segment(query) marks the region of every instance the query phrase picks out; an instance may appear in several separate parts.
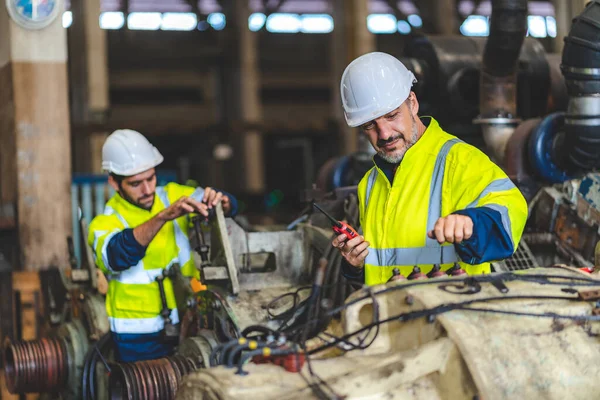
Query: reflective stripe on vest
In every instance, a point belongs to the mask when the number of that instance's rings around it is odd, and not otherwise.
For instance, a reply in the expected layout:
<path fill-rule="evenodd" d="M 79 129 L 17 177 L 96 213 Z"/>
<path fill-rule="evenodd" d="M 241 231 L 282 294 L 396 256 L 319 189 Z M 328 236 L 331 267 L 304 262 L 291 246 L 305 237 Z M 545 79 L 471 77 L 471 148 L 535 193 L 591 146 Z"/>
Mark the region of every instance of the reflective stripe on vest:
<path fill-rule="evenodd" d="M 145 270 L 143 260 L 140 260 L 136 265 L 129 268 L 125 270 L 120 272 L 117 280 L 122 283 L 127 284 L 150 284 L 154 282 L 159 275 L 163 272 L 163 268 L 159 268 Z M 164 269 L 169 269 L 173 263 L 178 262 L 178 258 L 174 258 L 174 259 L 170 261 L 168 265 L 164 267 Z"/>
<path fill-rule="evenodd" d="M 369 252 L 365 260 L 365 264 L 383 267 L 401 265 L 408 265 L 431 264 L 440 263 L 444 264 L 460 261 L 455 251 L 454 246 L 441 246 L 436 239 L 430 239 L 426 233 L 432 230 L 437 220 L 441 217 L 442 204 L 442 189 L 445 170 L 446 158 L 452 146 L 462 141 L 455 138 L 445 142 L 437 156 L 432 175 L 430 190 L 429 206 L 427 222 L 427 227 L 425 235 L 426 241 L 426 245 L 422 247 L 400 248 L 391 248 L 381 249 L 369 248 Z M 365 209 L 366 211 L 373 186 L 377 177 L 377 167 L 371 171 L 367 184 L 367 189 L 365 201 Z"/>
<path fill-rule="evenodd" d="M 179 261 L 180 266 L 183 267 L 191 258 L 191 248 L 188 239 L 181 229 L 181 228 L 175 219 L 172 222 L 174 227 L 175 237 L 176 243 L 179 251 L 178 255 Z M 170 206 L 170 203 L 166 192 L 163 187 L 156 187 L 156 193 L 166 208 Z M 195 199 L 195 195 L 198 191 L 199 187 L 192 195 Z M 202 189 L 202 196 L 204 191 Z M 200 201 L 202 198 L 200 196 Z"/>
<path fill-rule="evenodd" d="M 120 221 L 124 226 L 124 228 L 129 228 L 129 226 L 126 220 L 111 207 L 109 206 L 105 206 L 104 213 L 104 215 L 115 215 Z"/>
<path fill-rule="evenodd" d="M 476 207 L 479 201 L 489 193 L 507 191 L 516 187 L 512 181 L 508 178 L 493 180 L 481 193 L 476 200 L 469 204 L 466 208 L 472 208 Z M 514 240 L 512 235 L 511 224 L 507 207 L 493 203 L 491 204 L 486 204 L 485 207 L 492 209 L 500 213 L 503 227 L 510 238 L 513 250 L 514 248 Z"/>
<path fill-rule="evenodd" d="M 190 197 L 200 202 L 203 200 L 204 194 L 204 189 L 199 187 L 197 187 L 194 192 L 190 195 Z"/>
<path fill-rule="evenodd" d="M 159 315 L 159 316 L 148 318 L 122 318 L 108 317 L 111 331 L 118 333 L 132 333 L 136 334 L 153 333 L 161 331 L 164 327 L 164 319 Z M 175 324 L 179 323 L 178 313 L 177 309 L 172 309 L 170 314 L 171 322 Z"/>

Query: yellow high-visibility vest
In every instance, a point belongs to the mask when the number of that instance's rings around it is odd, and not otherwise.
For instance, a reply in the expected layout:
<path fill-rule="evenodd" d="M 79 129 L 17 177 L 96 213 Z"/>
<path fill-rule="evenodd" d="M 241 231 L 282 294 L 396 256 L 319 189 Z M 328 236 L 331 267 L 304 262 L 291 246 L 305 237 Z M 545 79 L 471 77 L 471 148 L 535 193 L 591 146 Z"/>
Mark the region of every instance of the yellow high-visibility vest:
<path fill-rule="evenodd" d="M 436 120 L 431 118 L 428 127 L 422 136 L 407 152 L 396 170 L 393 182 L 389 182 L 384 172 L 375 166 L 365 174 L 358 187 L 361 226 L 366 241 L 370 242 L 369 253 L 365 261 L 365 283 L 369 285 L 384 283 L 392 276 L 392 270 L 397 267 L 403 276 L 408 276 L 417 264 L 423 273 L 428 273 L 435 264 L 441 264 L 442 270 L 447 270 L 457 261 L 468 274 L 490 273 L 490 264 L 469 265 L 458 258 L 453 244 L 446 243 L 442 246 L 434 239 L 427 238 L 427 232 L 432 230 L 437 220 L 458 210 L 486 206 L 501 213 L 503 227 L 512 239 L 513 251 L 516 250 L 526 222 L 528 213 L 527 203 L 521 193 L 502 170 L 478 149 L 443 131 Z"/>
<path fill-rule="evenodd" d="M 163 187 L 157 187 L 153 206 L 150 211 L 144 210 L 129 203 L 117 193 L 107 203 L 103 215 L 98 215 L 90 225 L 88 241 L 93 250 L 96 264 L 109 278 L 109 286 L 106 298 L 106 306 L 111 331 L 118 333 L 133 333 L 138 334 L 159 332 L 163 329 L 164 323 L 160 313 L 162 306 L 158 284 L 154 279 L 176 262 L 180 265 L 182 274 L 198 278 L 199 274 L 195 267 L 188 238 L 187 215 L 165 224 L 147 247 L 145 255 L 139 263 L 121 272 L 114 270 L 110 265 L 107 253 L 107 247 L 111 237 L 127 228 L 134 228 L 148 221 L 183 196 L 189 196 L 201 201 L 204 193 L 203 188 L 194 188 L 170 183 Z M 171 312 L 170 316 L 173 323 L 178 323 L 179 319 L 172 284 L 169 278 L 165 278 L 164 283 L 167 305 Z"/>

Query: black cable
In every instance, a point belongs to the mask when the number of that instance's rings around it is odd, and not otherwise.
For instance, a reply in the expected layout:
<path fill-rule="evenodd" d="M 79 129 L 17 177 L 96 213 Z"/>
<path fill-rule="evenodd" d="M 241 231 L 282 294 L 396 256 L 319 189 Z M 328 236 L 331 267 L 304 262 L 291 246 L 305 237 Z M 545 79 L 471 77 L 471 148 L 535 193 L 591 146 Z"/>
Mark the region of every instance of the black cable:
<path fill-rule="evenodd" d="M 238 340 L 232 340 L 224 344 L 220 350 L 221 352 L 218 360 L 217 365 L 224 365 L 226 359 L 227 353 L 229 350 L 237 346 L 243 344 L 239 342 L 242 340 L 240 339 L 236 339 Z M 244 340 L 241 341 L 245 341 L 245 338 Z"/>
<path fill-rule="evenodd" d="M 474 303 L 495 300 L 534 299 L 557 300 L 584 301 L 577 297 L 557 296 L 512 296 L 510 297 L 495 297 L 479 299 L 475 299 L 459 303 L 453 303 L 441 305 L 430 309 L 420 310 L 393 316 L 378 322 L 378 324 L 382 324 L 393 321 L 398 321 L 405 322 L 422 317 L 426 317 L 436 315 L 455 310 L 479 311 L 486 312 L 496 312 L 505 314 L 563 319 L 594 321 L 600 321 L 600 316 L 586 316 L 564 315 L 553 313 L 547 313 L 541 314 L 512 311 L 507 311 L 478 308 L 470 308 L 465 306 Z M 326 344 L 309 351 L 310 355 L 327 349 L 336 346 L 340 343 L 347 341 L 358 334 L 373 328 L 373 322 L 355 331 L 338 338 L 332 342 Z"/>
<path fill-rule="evenodd" d="M 108 332 L 99 339 L 88 351 L 84 359 L 82 378 L 82 394 L 84 400 L 96 400 L 95 380 L 96 376 L 95 371 L 95 367 L 99 357 L 98 353 L 102 354 L 112 346 L 111 332 Z"/>
<path fill-rule="evenodd" d="M 242 337 L 249 339 L 255 339 L 263 336 L 254 336 L 248 337 L 249 334 L 258 332 L 265 336 L 272 335 L 277 338 L 282 334 L 275 330 L 265 326 L 259 325 L 250 325 L 244 329 L 241 333 Z"/>
<path fill-rule="evenodd" d="M 503 310 L 492 309 L 486 308 L 473 308 L 465 307 L 458 310 L 465 311 L 474 311 L 494 313 L 510 315 L 523 316 L 540 317 L 558 319 L 563 319 L 579 321 L 600 321 L 600 315 L 565 315 L 557 314 L 552 312 L 544 313 L 531 313 L 515 311 Z"/>
<path fill-rule="evenodd" d="M 234 362 L 236 355 L 241 354 L 243 351 L 251 348 L 251 342 L 254 342 L 256 347 L 251 350 L 258 350 L 268 346 L 268 344 L 264 342 L 249 341 L 244 344 L 236 346 L 229 352 L 229 356 L 227 358 L 227 368 L 234 368 Z"/>

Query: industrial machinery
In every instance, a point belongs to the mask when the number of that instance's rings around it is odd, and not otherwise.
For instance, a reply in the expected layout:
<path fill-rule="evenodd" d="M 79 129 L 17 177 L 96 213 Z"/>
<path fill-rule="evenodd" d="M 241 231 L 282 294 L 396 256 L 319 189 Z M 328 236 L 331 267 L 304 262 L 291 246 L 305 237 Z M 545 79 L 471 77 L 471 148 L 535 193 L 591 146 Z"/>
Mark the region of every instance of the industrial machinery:
<path fill-rule="evenodd" d="M 220 345 L 254 332 L 258 325 L 275 329 L 283 325 L 293 330 L 298 315 L 285 313 L 291 308 L 304 305 L 309 292 L 304 284 L 310 281 L 314 264 L 329 245 L 331 230 L 302 225 L 293 230 L 248 232 L 233 220 L 225 218 L 220 204 L 210 222 L 192 218 L 190 232 L 192 247 L 196 249 L 195 262 L 202 278 L 201 283 L 182 276 L 176 266 L 163 274 L 173 282 L 181 321 L 178 347 L 173 356 L 156 360 L 131 363 L 114 363 L 103 296 L 97 292 L 96 271 L 89 251 L 85 269 L 51 270 L 43 273 L 45 302 L 48 306 L 51 329 L 46 337 L 35 341 L 6 343 L 4 348 L 5 374 L 11 393 L 45 393 L 52 398 L 59 397 L 63 399 L 146 398 L 173 399 L 183 376 L 193 371 L 212 366 L 211 354 Z M 330 287 L 336 275 L 329 275 Z"/>
<path fill-rule="evenodd" d="M 7 386 L 11 393 L 49 393 L 64 399 L 79 399 L 83 398 L 81 380 L 82 374 L 86 373 L 84 364 L 86 359 L 95 352 L 95 346 L 106 342 L 109 327 L 105 309 L 103 296 L 98 292 L 98 280 L 94 264 L 88 261 L 92 259 L 87 257 L 83 268 L 79 268 L 73 258 L 73 247 L 70 241 L 71 261 L 71 269 L 51 269 L 40 273 L 45 307 L 48 315 L 47 336 L 35 341 L 13 342 L 7 340 L 4 344 L 4 370 Z"/>
<path fill-rule="evenodd" d="M 199 398 L 215 400 L 238 399 L 320 399 L 343 398 L 436 399 L 593 398 L 597 391 L 597 358 L 600 354 L 597 338 L 600 327 L 597 305 L 600 280 L 576 269 L 558 265 L 556 267 L 469 277 L 438 278 L 398 282 L 363 289 L 350 296 L 345 305 L 328 311 L 330 317 L 341 312 L 341 323 L 331 325 L 311 341 L 289 340 L 284 343 L 262 338 L 257 340 L 257 350 L 247 352 L 235 362 L 226 362 L 224 366 L 203 370 L 187 376 L 176 398 L 182 400 Z"/>

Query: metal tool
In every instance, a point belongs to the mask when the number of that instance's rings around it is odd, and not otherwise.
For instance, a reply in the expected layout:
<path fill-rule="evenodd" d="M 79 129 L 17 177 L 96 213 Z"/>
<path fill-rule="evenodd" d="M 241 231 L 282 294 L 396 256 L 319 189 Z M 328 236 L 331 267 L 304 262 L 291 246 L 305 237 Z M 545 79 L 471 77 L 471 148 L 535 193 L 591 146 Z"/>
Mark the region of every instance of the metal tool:
<path fill-rule="evenodd" d="M 339 234 L 345 234 L 349 240 L 359 236 L 356 230 L 349 225 L 342 221 L 339 221 L 335 219 L 326 212 L 315 203 L 313 201 L 312 205 L 326 216 L 330 221 L 332 225 L 332 229 Z"/>
<path fill-rule="evenodd" d="M 162 338 L 164 342 L 169 343 L 177 342 L 179 338 L 179 326 L 173 323 L 170 317 L 171 311 L 168 307 L 166 297 L 164 286 L 164 280 L 169 276 L 167 270 L 163 270 L 163 271 L 160 275 L 156 277 L 156 281 L 158 284 L 161 300 L 162 305 L 162 309 L 160 314 L 164 322 L 164 327 L 162 333 Z"/>

